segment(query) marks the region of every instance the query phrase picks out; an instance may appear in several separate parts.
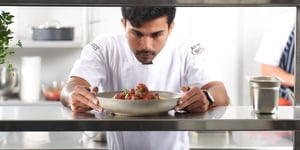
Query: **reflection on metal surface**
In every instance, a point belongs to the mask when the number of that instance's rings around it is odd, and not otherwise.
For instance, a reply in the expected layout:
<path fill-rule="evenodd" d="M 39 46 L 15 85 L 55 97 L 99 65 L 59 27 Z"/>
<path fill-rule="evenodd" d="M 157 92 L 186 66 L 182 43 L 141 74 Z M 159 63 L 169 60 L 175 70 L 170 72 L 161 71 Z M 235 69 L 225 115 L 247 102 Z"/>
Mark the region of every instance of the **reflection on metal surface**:
<path fill-rule="evenodd" d="M 255 113 L 253 110 L 253 113 L 252 113 L 255 119 L 277 119 L 278 118 L 276 113 L 272 114 L 263 114 Z"/>
<path fill-rule="evenodd" d="M 212 145 L 215 147 L 223 147 L 227 146 L 232 145 L 231 138 L 231 132 L 229 131 L 193 131 L 189 132 L 189 140 L 192 146 L 193 145 L 197 145 L 203 147 L 211 147 Z"/>
<path fill-rule="evenodd" d="M 287 131 L 256 131 L 252 132 L 246 131 L 215 131 L 217 132 L 209 131 L 205 132 L 191 131 L 189 135 L 190 143 L 190 150 L 198 150 L 203 149 L 208 150 L 222 150 L 220 149 L 229 150 L 292 150 L 293 141 L 281 135 Z M 34 136 L 35 139 L 25 139 L 27 132 L 9 132 L 5 138 L 5 142 L 0 142 L 0 149 L 42 149 L 70 150 L 88 149 L 92 150 L 108 150 L 106 142 L 94 141 L 94 139 L 86 138 L 88 139 L 82 139 L 83 132 L 49 132 L 49 138 L 50 140 L 47 144 L 43 141 L 38 141 L 37 136 Z M 35 141 L 35 144 L 23 143 L 27 141 L 30 142 Z"/>
<path fill-rule="evenodd" d="M 27 147 L 41 147 L 42 145 L 49 144 L 50 142 L 49 132 L 24 132 L 23 137 L 24 135 L 23 141 L 22 141 L 24 146 Z"/>
<path fill-rule="evenodd" d="M 141 6 L 193 6 L 191 7 L 198 6 L 264 6 L 268 5 L 268 6 L 272 5 L 281 6 L 299 6 L 300 2 L 296 0 L 284 0 L 286 1 L 280 0 L 225 0 L 227 1 L 221 0 L 150 0 L 152 1 L 146 0 L 105 0 L 67 0 L 69 1 L 61 0 L 46 0 L 42 1 L 38 0 L 12 0 L 6 1 L 2 0 L 0 3 L 3 7 L 3 5 L 18 6 L 63 6 L 61 5 L 68 6 L 126 6 L 130 5 Z"/>

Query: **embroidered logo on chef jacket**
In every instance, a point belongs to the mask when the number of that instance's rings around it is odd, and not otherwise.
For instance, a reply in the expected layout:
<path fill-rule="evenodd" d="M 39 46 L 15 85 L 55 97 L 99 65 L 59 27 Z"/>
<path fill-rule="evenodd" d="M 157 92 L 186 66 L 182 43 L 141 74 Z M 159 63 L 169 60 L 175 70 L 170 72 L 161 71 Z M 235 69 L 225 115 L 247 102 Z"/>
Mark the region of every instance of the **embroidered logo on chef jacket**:
<path fill-rule="evenodd" d="M 204 48 L 200 45 L 202 44 L 198 43 L 194 45 L 191 47 L 191 52 L 193 55 L 197 55 L 203 52 L 204 50 Z"/>
<path fill-rule="evenodd" d="M 90 44 L 95 51 L 100 49 L 100 48 L 97 44 L 93 43 Z"/>

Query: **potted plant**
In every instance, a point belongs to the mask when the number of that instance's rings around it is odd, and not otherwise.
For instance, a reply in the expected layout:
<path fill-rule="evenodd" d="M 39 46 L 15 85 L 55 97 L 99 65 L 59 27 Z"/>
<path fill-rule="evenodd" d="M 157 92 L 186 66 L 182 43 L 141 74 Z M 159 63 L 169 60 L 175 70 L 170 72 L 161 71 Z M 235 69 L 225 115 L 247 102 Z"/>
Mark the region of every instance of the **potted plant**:
<path fill-rule="evenodd" d="M 10 30 L 10 26 L 13 22 L 13 20 L 14 16 L 9 12 L 1 11 L 0 16 L 0 67 L 0 101 L 4 101 L 6 95 L 12 92 L 12 91 L 18 84 L 18 78 L 16 69 L 14 69 L 12 63 L 10 63 L 7 59 L 7 57 L 12 55 L 16 52 L 10 49 L 12 45 L 10 45 L 10 43 L 13 39 L 13 33 L 11 29 Z M 22 47 L 21 42 L 17 41 L 15 45 L 19 46 L 17 47 Z M 7 64 L 7 67 L 2 65 Z"/>
<path fill-rule="evenodd" d="M 13 38 L 13 33 L 9 25 L 11 25 L 13 22 L 14 24 L 13 20 L 14 16 L 9 12 L 1 11 L 0 18 L 0 65 L 7 63 L 8 65 L 8 69 L 11 71 L 13 67 L 13 66 L 7 59 L 7 57 L 14 54 L 15 52 L 9 48 L 11 47 L 10 42 Z M 16 44 L 18 47 L 22 47 L 21 41 L 19 39 L 16 43 Z"/>

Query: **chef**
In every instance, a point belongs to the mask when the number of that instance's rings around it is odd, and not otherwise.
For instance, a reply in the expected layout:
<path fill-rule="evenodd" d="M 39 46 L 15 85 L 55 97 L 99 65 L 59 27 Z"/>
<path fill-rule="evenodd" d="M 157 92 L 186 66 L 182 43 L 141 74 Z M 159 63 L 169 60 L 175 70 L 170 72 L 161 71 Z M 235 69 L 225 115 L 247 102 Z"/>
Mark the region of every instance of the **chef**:
<path fill-rule="evenodd" d="M 281 105 L 291 105 L 293 100 L 290 97 L 290 92 L 294 92 L 295 76 L 295 55 L 294 57 L 295 49 L 295 33 L 296 9 L 288 9 L 288 11 L 285 11 L 281 14 L 277 16 L 272 19 L 268 28 L 265 32 L 256 55 L 255 60 L 260 63 L 261 71 L 262 75 L 274 75 L 280 77 L 283 81 L 279 92 L 280 96 L 279 103 Z"/>
<path fill-rule="evenodd" d="M 174 25 L 174 20 L 176 9 L 175 7 L 121 7 L 122 15 L 121 22 L 124 28 L 124 34 L 103 34 L 96 38 L 83 48 L 80 58 L 76 62 L 70 73 L 70 76 L 61 94 L 61 100 L 64 105 L 70 107 L 74 113 L 86 112 L 91 110 L 104 111 L 98 104 L 99 102 L 96 97 L 96 93 L 102 91 L 118 91 L 133 88 L 139 83 L 143 83 L 151 90 L 178 92 L 182 92 L 182 97 L 178 101 L 178 105 L 173 109 L 176 111 L 183 111 L 190 113 L 204 112 L 215 106 L 224 105 L 229 105 L 229 99 L 224 84 L 222 83 L 220 75 L 207 56 L 207 49 L 199 42 L 191 40 L 187 41 L 181 41 L 171 35 Z M 138 131 L 134 132 L 130 131 L 107 132 L 108 148 L 114 150 L 185 150 L 189 149 L 189 144 L 187 131 Z"/>

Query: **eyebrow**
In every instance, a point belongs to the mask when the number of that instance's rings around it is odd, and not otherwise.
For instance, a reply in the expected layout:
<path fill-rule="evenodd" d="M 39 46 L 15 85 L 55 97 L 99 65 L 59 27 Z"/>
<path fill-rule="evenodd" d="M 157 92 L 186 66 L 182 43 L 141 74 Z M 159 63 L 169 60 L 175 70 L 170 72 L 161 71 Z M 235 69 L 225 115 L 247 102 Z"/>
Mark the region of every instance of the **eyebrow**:
<path fill-rule="evenodd" d="M 151 35 L 158 34 L 164 32 L 164 30 L 161 30 L 151 33 Z M 138 33 L 144 35 L 143 33 L 137 30 L 133 29 L 130 30 L 133 32 Z"/>

